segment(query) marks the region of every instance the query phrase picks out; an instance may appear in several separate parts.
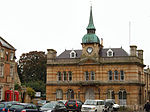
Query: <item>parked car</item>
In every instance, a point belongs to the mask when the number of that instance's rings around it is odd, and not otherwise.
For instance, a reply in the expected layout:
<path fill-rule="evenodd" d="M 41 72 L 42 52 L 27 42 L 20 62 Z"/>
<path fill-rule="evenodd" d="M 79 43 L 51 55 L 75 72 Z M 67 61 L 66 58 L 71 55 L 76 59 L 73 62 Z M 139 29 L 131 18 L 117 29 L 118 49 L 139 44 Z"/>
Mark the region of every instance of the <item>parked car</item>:
<path fill-rule="evenodd" d="M 14 101 L 10 101 L 8 102 L 0 102 L 0 112 L 7 112 L 9 108 L 10 108 L 12 104 L 15 104 L 19 102 Z"/>
<path fill-rule="evenodd" d="M 83 102 L 79 100 L 67 100 L 67 102 L 65 104 L 66 107 L 68 112 L 71 111 L 75 111 L 80 112 L 81 110 L 81 109 Z"/>
<path fill-rule="evenodd" d="M 120 107 L 120 105 L 116 104 L 114 99 L 106 99 L 105 102 L 106 107 L 107 106 L 109 111 L 117 111 Z"/>
<path fill-rule="evenodd" d="M 62 102 L 55 101 L 51 101 L 51 102 L 45 104 L 40 108 L 40 112 L 67 112 L 67 110 L 65 106 Z"/>
<path fill-rule="evenodd" d="M 104 100 L 93 100 L 87 99 L 89 100 L 86 100 L 84 104 L 82 106 L 81 111 L 84 112 L 102 112 L 104 108 Z"/>
<path fill-rule="evenodd" d="M 58 102 L 61 102 L 65 104 L 67 101 L 68 100 L 58 100 Z"/>
<path fill-rule="evenodd" d="M 39 100 L 37 103 L 38 107 L 40 107 L 49 102 L 50 101 L 44 100 Z"/>
<path fill-rule="evenodd" d="M 39 110 L 37 106 L 33 104 L 27 103 L 16 103 L 18 104 L 13 104 L 9 109 L 10 112 L 39 112 Z"/>

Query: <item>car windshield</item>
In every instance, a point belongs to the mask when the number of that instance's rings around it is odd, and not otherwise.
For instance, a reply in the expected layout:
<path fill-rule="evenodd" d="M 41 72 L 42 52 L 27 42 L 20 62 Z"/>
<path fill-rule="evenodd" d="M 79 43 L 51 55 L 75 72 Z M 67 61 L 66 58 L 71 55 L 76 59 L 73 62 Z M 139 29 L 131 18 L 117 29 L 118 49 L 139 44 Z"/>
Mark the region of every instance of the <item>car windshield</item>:
<path fill-rule="evenodd" d="M 43 100 L 39 100 L 41 101 L 38 101 L 38 103 L 45 103 L 47 101 Z"/>
<path fill-rule="evenodd" d="M 84 104 L 89 105 L 97 105 L 97 101 L 91 100 L 86 100 Z"/>
<path fill-rule="evenodd" d="M 24 105 L 17 105 L 15 104 L 11 106 L 10 109 L 14 108 L 17 109 L 23 109 L 24 107 Z"/>
<path fill-rule="evenodd" d="M 56 104 L 56 102 L 49 102 L 51 103 L 47 103 L 40 108 L 55 108 Z"/>
<path fill-rule="evenodd" d="M 0 104 L 0 108 L 4 108 L 5 106 L 5 104 L 1 103 Z"/>

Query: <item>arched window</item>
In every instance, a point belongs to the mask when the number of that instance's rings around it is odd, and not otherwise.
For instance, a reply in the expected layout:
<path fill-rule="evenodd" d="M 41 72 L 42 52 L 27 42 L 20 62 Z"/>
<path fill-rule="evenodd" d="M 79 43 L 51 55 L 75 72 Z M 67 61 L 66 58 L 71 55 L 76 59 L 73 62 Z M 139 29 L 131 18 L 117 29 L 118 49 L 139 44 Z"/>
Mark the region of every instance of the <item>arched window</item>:
<path fill-rule="evenodd" d="M 85 80 L 88 81 L 89 79 L 89 74 L 87 70 L 85 73 Z"/>
<path fill-rule="evenodd" d="M 70 99 L 74 99 L 74 91 L 72 89 L 68 89 L 67 94 L 67 99 L 69 100 Z"/>
<path fill-rule="evenodd" d="M 68 80 L 71 81 L 72 81 L 72 72 L 70 70 L 68 73 Z"/>
<path fill-rule="evenodd" d="M 123 81 L 125 76 L 124 75 L 124 71 L 122 69 L 120 72 L 120 80 Z"/>
<path fill-rule="evenodd" d="M 95 74 L 92 70 L 91 73 L 91 80 L 95 80 Z"/>
<path fill-rule="evenodd" d="M 114 72 L 114 80 L 118 80 L 119 79 L 118 75 L 118 71 L 116 69 Z"/>
<path fill-rule="evenodd" d="M 109 71 L 108 72 L 108 80 L 113 80 L 113 76 L 111 75 L 113 75 L 111 70 Z"/>
<path fill-rule="evenodd" d="M 65 70 L 63 73 L 63 81 L 67 81 L 67 75 Z"/>
<path fill-rule="evenodd" d="M 73 49 L 70 53 L 70 58 L 76 58 L 76 53 Z"/>
<path fill-rule="evenodd" d="M 119 93 L 119 99 L 120 105 L 126 105 L 127 94 L 125 90 L 120 90 Z"/>
<path fill-rule="evenodd" d="M 115 95 L 113 90 L 108 90 L 107 97 L 107 99 L 115 99 Z"/>
<path fill-rule="evenodd" d="M 57 80 L 60 81 L 61 81 L 61 72 L 57 72 Z"/>
<path fill-rule="evenodd" d="M 63 99 L 63 91 L 61 89 L 57 89 L 56 92 L 56 99 Z"/>

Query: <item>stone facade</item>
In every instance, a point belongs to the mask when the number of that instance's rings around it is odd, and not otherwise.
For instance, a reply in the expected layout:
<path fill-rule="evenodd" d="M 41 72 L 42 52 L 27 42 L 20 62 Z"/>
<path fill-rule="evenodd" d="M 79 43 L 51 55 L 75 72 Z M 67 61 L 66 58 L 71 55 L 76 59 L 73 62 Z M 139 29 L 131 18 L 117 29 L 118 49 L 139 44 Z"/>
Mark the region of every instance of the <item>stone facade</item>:
<path fill-rule="evenodd" d="M 8 90 L 13 90 L 14 88 L 14 84 L 16 83 L 20 84 L 20 82 L 17 71 L 17 63 L 15 61 L 15 53 L 16 49 L 1 37 L 0 38 L 0 100 L 5 100 L 5 91 Z"/>
<path fill-rule="evenodd" d="M 90 14 L 90 19 L 89 24 L 87 28 L 87 34 L 83 37 L 81 45 L 82 45 L 82 50 L 66 50 L 58 56 L 56 51 L 52 49 L 48 49 L 47 58 L 47 75 L 46 98 L 48 100 L 58 100 L 75 99 L 79 99 L 84 102 L 87 99 L 115 99 L 116 103 L 123 105 L 132 106 L 137 105 L 141 105 L 146 101 L 144 93 L 145 89 L 145 78 L 143 69 L 145 66 L 143 63 L 143 50 L 137 50 L 137 46 L 130 46 L 130 55 L 124 49 L 120 48 L 103 48 L 103 42 L 100 43 L 98 38 L 95 34 L 95 26 L 94 28 L 92 13 Z M 92 8 L 91 11 L 92 12 Z"/>

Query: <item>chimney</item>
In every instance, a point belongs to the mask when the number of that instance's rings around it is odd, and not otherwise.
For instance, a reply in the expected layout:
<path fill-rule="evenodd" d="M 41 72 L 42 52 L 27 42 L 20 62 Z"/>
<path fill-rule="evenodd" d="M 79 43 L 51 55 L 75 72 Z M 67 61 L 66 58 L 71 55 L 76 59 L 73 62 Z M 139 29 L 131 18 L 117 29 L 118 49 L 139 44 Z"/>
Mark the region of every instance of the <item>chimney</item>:
<path fill-rule="evenodd" d="M 137 48 L 137 46 L 135 45 L 131 45 L 130 48 L 130 56 L 136 56 Z"/>
<path fill-rule="evenodd" d="M 47 60 L 52 60 L 56 58 L 56 56 L 57 52 L 53 49 L 47 49 L 48 53 L 47 54 Z"/>
<path fill-rule="evenodd" d="M 137 50 L 138 54 L 138 57 L 141 59 L 143 59 L 143 50 Z"/>

